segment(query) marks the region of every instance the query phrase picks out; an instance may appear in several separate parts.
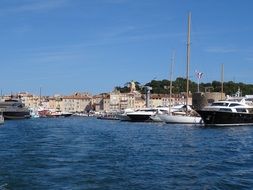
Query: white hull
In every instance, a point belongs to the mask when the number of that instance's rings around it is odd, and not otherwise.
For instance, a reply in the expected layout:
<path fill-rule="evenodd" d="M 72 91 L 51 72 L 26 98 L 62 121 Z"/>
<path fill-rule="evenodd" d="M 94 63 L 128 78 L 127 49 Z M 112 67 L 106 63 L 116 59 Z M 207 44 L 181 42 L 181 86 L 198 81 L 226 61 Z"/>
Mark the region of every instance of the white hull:
<path fill-rule="evenodd" d="M 4 119 L 3 115 L 0 115 L 0 124 L 4 124 Z"/>
<path fill-rule="evenodd" d="M 121 113 L 117 114 L 117 118 L 122 121 L 130 121 L 131 119 L 126 115 L 129 113 L 135 112 L 134 111 L 134 110 L 127 108 L 129 109 L 125 109 L 123 113 Z"/>
<path fill-rule="evenodd" d="M 155 122 L 163 122 L 157 114 L 153 116 L 150 116 L 151 120 Z"/>
<path fill-rule="evenodd" d="M 125 114 L 120 114 L 116 116 L 118 117 L 117 118 L 122 121 L 130 121 L 130 118 Z"/>
<path fill-rule="evenodd" d="M 158 115 L 161 120 L 167 123 L 173 123 L 177 124 L 175 123 L 182 124 L 201 124 L 202 122 L 202 121 L 201 117 L 192 116 L 184 115 L 173 115 L 165 114 L 162 114 Z"/>
<path fill-rule="evenodd" d="M 138 110 L 134 112 L 126 113 L 126 114 L 130 119 L 130 121 L 136 121 L 141 122 L 152 121 L 151 117 L 156 115 L 156 114 L 161 112 L 164 111 L 168 112 L 168 108 L 166 107 L 167 108 L 162 107 L 158 107 L 156 108 L 145 108 Z"/>

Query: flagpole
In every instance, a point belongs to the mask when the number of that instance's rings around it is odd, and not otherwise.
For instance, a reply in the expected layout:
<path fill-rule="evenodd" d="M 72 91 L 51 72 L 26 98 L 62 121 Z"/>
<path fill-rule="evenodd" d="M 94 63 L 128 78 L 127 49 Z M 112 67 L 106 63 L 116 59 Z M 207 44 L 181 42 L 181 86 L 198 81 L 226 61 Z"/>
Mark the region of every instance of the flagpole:
<path fill-rule="evenodd" d="M 197 92 L 199 93 L 200 89 L 199 91 L 199 87 L 200 83 L 199 85 L 200 81 L 199 76 L 198 78 L 198 88 Z"/>
<path fill-rule="evenodd" d="M 196 70 L 195 72 L 197 79 L 197 91 L 199 94 L 200 90 L 200 80 L 202 77 L 203 73 Z"/>

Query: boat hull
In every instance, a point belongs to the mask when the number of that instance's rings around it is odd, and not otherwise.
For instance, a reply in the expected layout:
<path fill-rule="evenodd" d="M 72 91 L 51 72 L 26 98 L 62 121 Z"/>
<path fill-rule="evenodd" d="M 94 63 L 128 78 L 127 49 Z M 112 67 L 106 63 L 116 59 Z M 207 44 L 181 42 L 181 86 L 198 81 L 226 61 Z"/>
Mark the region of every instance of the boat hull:
<path fill-rule="evenodd" d="M 0 115 L 0 124 L 4 124 L 4 119 L 3 115 Z"/>
<path fill-rule="evenodd" d="M 202 121 L 201 117 L 192 116 L 182 115 L 172 115 L 166 114 L 163 114 L 159 115 L 160 119 L 165 122 L 167 123 L 174 124 L 201 124 L 202 122 Z"/>
<path fill-rule="evenodd" d="M 130 121 L 137 122 L 141 122 L 152 121 L 150 117 L 152 115 L 148 115 L 136 114 L 130 114 L 126 115 L 130 118 Z"/>
<path fill-rule="evenodd" d="M 28 111 L 4 111 L 3 114 L 4 119 L 8 120 L 21 119 L 26 119 L 31 117 L 30 112 Z"/>
<path fill-rule="evenodd" d="M 61 116 L 65 117 L 69 117 L 73 115 L 72 113 L 62 113 Z"/>
<path fill-rule="evenodd" d="M 120 114 L 116 116 L 118 117 L 117 118 L 122 121 L 130 121 L 130 118 L 125 114 Z"/>
<path fill-rule="evenodd" d="M 216 111 L 200 110 L 198 111 L 197 111 L 202 118 L 204 122 L 205 125 L 216 126 L 229 126 L 248 125 L 253 125 L 253 113 L 240 113 L 232 112 Z"/>
<path fill-rule="evenodd" d="M 153 116 L 150 116 L 151 120 L 155 122 L 163 122 L 157 114 Z"/>

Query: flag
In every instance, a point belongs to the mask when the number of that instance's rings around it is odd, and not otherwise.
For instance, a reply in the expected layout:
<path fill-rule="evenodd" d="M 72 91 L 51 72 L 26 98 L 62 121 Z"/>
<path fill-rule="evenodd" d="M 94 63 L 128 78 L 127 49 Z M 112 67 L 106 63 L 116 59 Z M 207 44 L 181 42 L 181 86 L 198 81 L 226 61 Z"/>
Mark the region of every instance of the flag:
<path fill-rule="evenodd" d="M 202 72 L 195 71 L 196 75 L 197 78 L 200 79 L 202 78 L 203 74 Z"/>

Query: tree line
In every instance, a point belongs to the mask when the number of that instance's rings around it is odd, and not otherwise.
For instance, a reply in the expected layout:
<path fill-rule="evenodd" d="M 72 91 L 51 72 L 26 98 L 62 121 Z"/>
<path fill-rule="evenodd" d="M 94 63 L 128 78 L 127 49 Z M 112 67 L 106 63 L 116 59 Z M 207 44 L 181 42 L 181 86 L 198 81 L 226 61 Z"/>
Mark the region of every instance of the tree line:
<path fill-rule="evenodd" d="M 152 87 L 151 93 L 158 94 L 169 94 L 170 81 L 168 80 L 151 80 L 151 81 L 143 85 L 142 86 L 139 82 L 135 82 L 136 88 L 136 90 L 142 92 L 140 93 L 145 93 L 145 86 L 149 86 Z M 223 83 L 223 92 L 227 95 L 233 95 L 240 89 L 242 95 L 246 95 L 253 94 L 253 85 L 251 84 L 246 84 L 241 82 L 237 83 L 232 81 L 228 81 Z M 213 82 L 205 83 L 200 83 L 199 86 L 200 92 L 221 92 L 222 84 L 220 81 L 211 81 Z M 172 93 L 177 94 L 178 94 L 182 92 L 186 92 L 186 79 L 181 77 L 179 77 L 175 79 L 177 80 L 172 81 Z M 130 84 L 128 81 L 123 87 L 119 86 L 115 86 L 115 90 L 121 91 L 119 92 L 124 93 L 130 92 Z M 198 86 L 196 82 L 189 80 L 189 89 L 192 93 L 197 92 Z"/>

